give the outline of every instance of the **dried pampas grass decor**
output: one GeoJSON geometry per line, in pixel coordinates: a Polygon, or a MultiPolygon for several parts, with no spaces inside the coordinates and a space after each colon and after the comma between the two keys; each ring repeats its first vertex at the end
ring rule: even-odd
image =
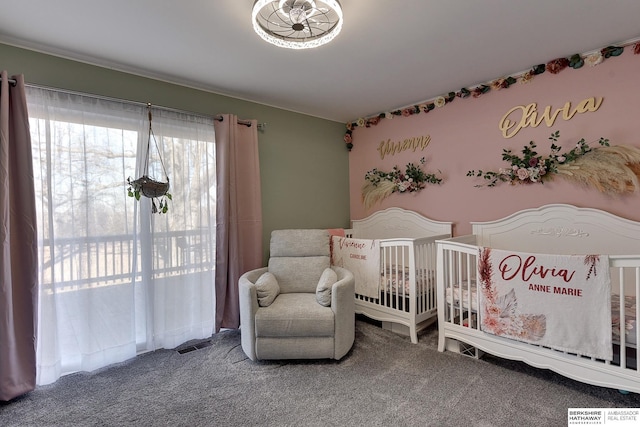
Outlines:
{"type": "Polygon", "coordinates": [[[390,181],[382,181],[377,184],[372,183],[367,181],[362,188],[362,201],[366,209],[370,208],[377,203],[390,196],[395,190],[396,184],[390,181]]]}
{"type": "Polygon", "coordinates": [[[607,146],[596,148],[569,164],[558,165],[557,173],[563,178],[576,183],[595,188],[604,193],[611,194],[620,194],[631,193],[640,191],[640,148],[629,146],[607,146]]]}
{"type": "MultiPolygon", "coordinates": [[[[543,183],[557,177],[579,184],[596,189],[601,192],[611,195],[617,195],[640,192],[640,147],[623,145],[611,146],[608,139],[600,138],[598,142],[600,146],[592,149],[582,138],[569,152],[560,153],[561,147],[555,144],[560,136],[557,130],[551,136],[551,154],[547,157],[542,157],[535,150],[537,145],[532,141],[522,149],[521,155],[514,155],[510,149],[504,149],[502,159],[510,163],[510,167],[492,171],[473,170],[468,172],[466,176],[481,177],[488,181],[487,186],[492,187],[502,182],[506,182],[512,185],[520,184],[543,183]]],[[[475,185],[479,187],[484,185],[475,185]]]]}

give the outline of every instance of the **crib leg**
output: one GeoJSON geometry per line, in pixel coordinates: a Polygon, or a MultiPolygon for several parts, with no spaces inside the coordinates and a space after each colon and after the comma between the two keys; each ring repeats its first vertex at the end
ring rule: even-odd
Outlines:
{"type": "Polygon", "coordinates": [[[439,352],[443,352],[445,351],[445,347],[446,339],[443,333],[439,333],[438,338],[438,350],[439,352]]]}
{"type": "Polygon", "coordinates": [[[413,323],[410,327],[410,333],[411,341],[413,344],[417,344],[418,342],[417,333],[417,329],[414,321],[413,323]]]}

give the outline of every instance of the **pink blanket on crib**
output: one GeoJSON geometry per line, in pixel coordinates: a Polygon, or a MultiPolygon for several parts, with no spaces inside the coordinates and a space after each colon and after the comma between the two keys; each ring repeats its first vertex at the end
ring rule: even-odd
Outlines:
{"type": "Polygon", "coordinates": [[[611,293],[608,256],[600,255],[585,255],[573,256],[523,253],[480,247],[478,259],[478,274],[481,293],[480,301],[481,329],[487,333],[605,360],[612,360],[611,323],[611,293]]]}
{"type": "Polygon", "coordinates": [[[345,268],[349,270],[353,273],[355,281],[355,290],[356,294],[374,298],[379,298],[380,266],[380,244],[379,240],[371,239],[357,239],[338,236],[331,236],[331,264],[345,268]]]}

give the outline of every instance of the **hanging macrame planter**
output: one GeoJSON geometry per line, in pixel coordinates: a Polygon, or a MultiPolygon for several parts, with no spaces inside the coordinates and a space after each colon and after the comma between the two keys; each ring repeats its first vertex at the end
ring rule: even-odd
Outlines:
{"type": "Polygon", "coordinates": [[[127,178],[128,188],[128,196],[135,197],[138,201],[141,195],[151,199],[152,203],[152,213],[167,213],[168,209],[168,201],[173,199],[171,195],[168,191],[170,187],[169,180],[152,127],[152,122],[151,103],[147,104],[148,110],[149,125],[148,134],[147,148],[144,167],[144,175],[134,180],[127,178]],[[148,169],[149,165],[151,141],[153,139],[165,177],[166,182],[158,181],[148,176],[148,169]]]}

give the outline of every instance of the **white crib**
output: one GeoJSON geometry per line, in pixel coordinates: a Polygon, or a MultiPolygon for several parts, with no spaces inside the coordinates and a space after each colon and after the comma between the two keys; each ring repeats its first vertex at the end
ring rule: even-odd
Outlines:
{"type": "Polygon", "coordinates": [[[352,228],[346,231],[347,236],[359,239],[376,239],[380,241],[380,276],[379,293],[378,298],[356,294],[355,298],[356,312],[381,322],[384,327],[396,332],[409,335],[413,344],[418,342],[417,333],[435,321],[437,312],[435,273],[436,259],[436,241],[452,236],[452,223],[432,220],[412,211],[399,208],[389,208],[377,212],[364,219],[352,221],[352,228]]]}
{"type": "Polygon", "coordinates": [[[549,369],[573,379],[593,385],[640,393],[640,373],[637,362],[637,344],[640,340],[640,329],[635,326],[640,314],[637,298],[640,293],[640,222],[631,221],[600,210],[558,204],[525,210],[495,221],[472,223],[474,234],[437,241],[437,266],[439,351],[456,351],[479,358],[484,352],[504,358],[522,361],[535,367],[549,369]],[[479,246],[545,254],[608,254],[611,272],[613,360],[609,361],[509,339],[480,331],[481,319],[479,315],[480,295],[475,286],[479,246]]]}

